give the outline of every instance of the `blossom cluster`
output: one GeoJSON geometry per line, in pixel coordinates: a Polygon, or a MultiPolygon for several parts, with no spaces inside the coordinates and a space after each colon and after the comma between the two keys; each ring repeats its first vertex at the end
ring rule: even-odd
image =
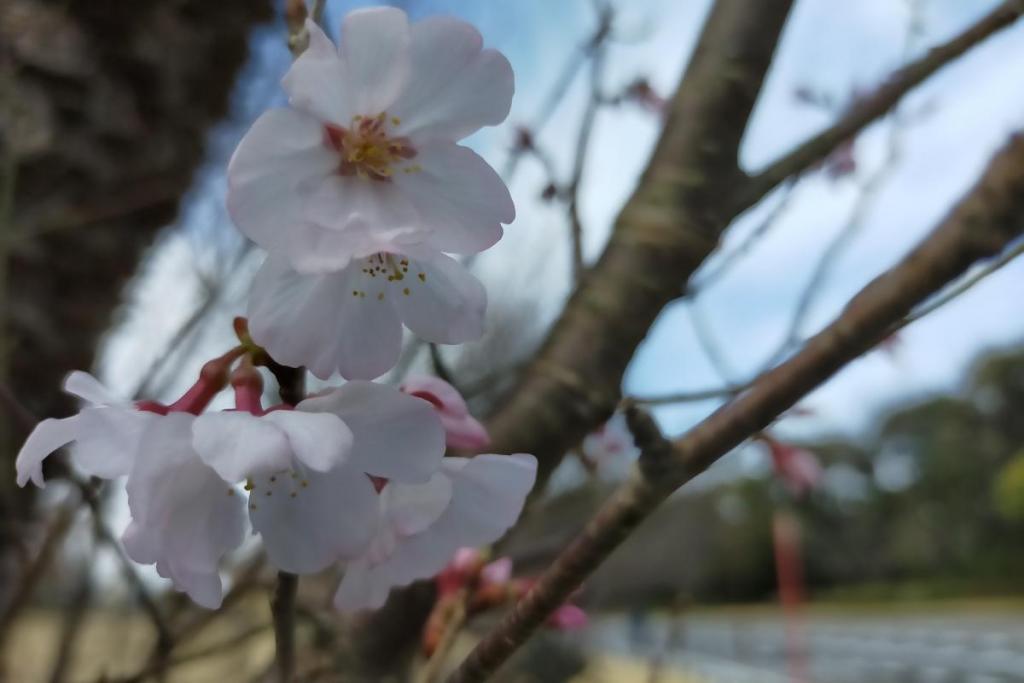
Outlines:
{"type": "Polygon", "coordinates": [[[495,245],[516,213],[505,183],[481,157],[457,141],[485,126],[501,123],[509,112],[514,86],[512,68],[499,52],[482,48],[482,37],[471,25],[437,16],[411,25],[398,9],[372,9],[349,13],[342,26],[340,50],[311,20],[307,25],[311,41],[282,80],[290,106],[265,112],[243,138],[228,165],[228,210],[239,230],[269,252],[251,292],[248,313],[253,339],[282,364],[307,367],[316,376],[324,379],[336,372],[347,379],[373,379],[393,368],[399,355],[403,325],[423,341],[457,345],[481,336],[487,295],[481,283],[449,254],[472,255],[495,245]]]}
{"type": "Polygon", "coordinates": [[[206,364],[194,386],[172,404],[119,401],[88,373],[72,372],[64,389],[84,402],[78,415],[40,422],[16,458],[18,483],[44,485],[43,462],[50,454],[67,445],[72,463],[85,474],[106,479],[125,477],[131,520],[122,538],[128,556],[151,565],[199,604],[213,608],[223,601],[219,565],[243,540],[248,526],[261,537],[268,561],[281,571],[308,575],[342,562],[347,566],[334,602],[343,610],[382,606],[391,588],[437,575],[460,547],[492,544],[513,525],[535,480],[536,460],[527,454],[446,457],[446,447],[479,452],[490,438],[452,385],[431,377],[409,378],[400,388],[372,381],[396,365],[404,327],[426,341],[455,345],[481,336],[486,297],[483,286],[450,254],[475,254],[497,243],[515,211],[507,189],[496,173],[459,139],[507,117],[513,91],[512,67],[500,53],[484,48],[478,31],[455,19],[433,18],[411,25],[399,9],[368,9],[346,16],[338,48],[313,21],[307,24],[311,42],[282,80],[290,106],[265,112],[244,136],[228,165],[228,209],[237,227],[268,253],[250,291],[247,328],[239,346],[206,364]],[[322,380],[339,373],[347,382],[290,405],[263,406],[263,382],[258,363],[307,368],[322,380]],[[236,398],[234,410],[207,411],[212,398],[230,385],[236,398]]]}

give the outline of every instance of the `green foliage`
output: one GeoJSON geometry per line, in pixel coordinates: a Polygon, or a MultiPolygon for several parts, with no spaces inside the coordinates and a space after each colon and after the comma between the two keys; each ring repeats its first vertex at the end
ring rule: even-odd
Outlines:
{"type": "Polygon", "coordinates": [[[1005,519],[1012,522],[1024,522],[1024,452],[1021,452],[1008,463],[1001,471],[995,480],[994,493],[996,508],[1005,519]]]}

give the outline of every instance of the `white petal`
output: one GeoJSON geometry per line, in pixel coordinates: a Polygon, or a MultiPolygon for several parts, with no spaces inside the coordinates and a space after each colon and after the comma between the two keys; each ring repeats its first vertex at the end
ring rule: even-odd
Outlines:
{"type": "Polygon", "coordinates": [[[38,423],[30,434],[17,455],[16,461],[17,485],[23,487],[31,480],[39,488],[46,486],[42,469],[42,463],[50,454],[74,440],[77,435],[78,415],[65,418],[48,418],[38,423]]]}
{"type": "Polygon", "coordinates": [[[429,403],[403,393],[391,386],[362,381],[350,381],[341,387],[323,395],[305,400],[297,406],[298,410],[314,412],[330,412],[339,416],[352,431],[354,436],[351,458],[354,465],[369,474],[402,482],[418,483],[428,481],[440,465],[444,450],[445,435],[439,418],[429,403]]]}
{"type": "Polygon", "coordinates": [[[486,291],[481,283],[454,259],[440,253],[429,261],[419,260],[410,263],[410,274],[416,273],[417,277],[407,277],[408,295],[393,296],[403,323],[415,334],[426,341],[449,344],[457,344],[478,339],[483,334],[486,305],[486,291]]]}
{"type": "Polygon", "coordinates": [[[505,455],[486,454],[468,458],[445,458],[441,466],[453,479],[455,490],[452,503],[443,520],[438,520],[438,533],[442,532],[441,525],[451,524],[454,535],[458,536],[460,543],[451,552],[462,546],[478,546],[497,541],[517,520],[527,496],[535,482],[537,462],[532,455],[525,454],[505,455]]]}
{"type": "Polygon", "coordinates": [[[125,403],[116,397],[91,374],[80,371],[71,371],[64,380],[63,390],[67,393],[75,396],[93,404],[103,404],[107,405],[125,403]]]}
{"type": "Polygon", "coordinates": [[[478,32],[467,23],[450,18],[434,17],[418,22],[412,26],[410,47],[412,70],[408,85],[389,113],[401,118],[403,131],[411,131],[422,137],[435,137],[454,141],[467,136],[483,126],[499,124],[508,116],[514,89],[514,74],[506,58],[494,50],[481,50],[482,40],[478,32]]]}
{"type": "Polygon", "coordinates": [[[216,572],[192,570],[188,567],[177,566],[173,562],[162,560],[156,563],[156,568],[159,575],[173,581],[176,589],[187,594],[196,604],[209,609],[218,609],[223,601],[223,589],[219,574],[216,572]]]}
{"type": "Polygon", "coordinates": [[[169,578],[201,605],[212,608],[220,606],[221,594],[218,566],[222,557],[241,543],[245,529],[244,500],[211,469],[202,462],[191,446],[191,428],[193,416],[182,413],[174,413],[152,422],[146,434],[146,449],[141,453],[127,480],[128,501],[133,519],[123,538],[126,553],[138,562],[156,563],[161,574],[169,578]]]}
{"type": "Polygon", "coordinates": [[[336,609],[348,612],[365,609],[376,609],[384,605],[393,584],[386,569],[382,571],[377,567],[373,567],[364,561],[357,561],[349,564],[346,568],[344,576],[334,597],[334,605],[336,609]]]}
{"type": "MultiPolygon", "coordinates": [[[[373,582],[386,582],[391,587],[407,585],[413,581],[434,576],[446,566],[459,548],[480,546],[497,541],[515,522],[535,480],[536,462],[532,455],[480,455],[471,459],[445,458],[442,467],[454,486],[450,505],[436,522],[423,532],[400,540],[391,556],[369,568],[368,575],[373,582]]],[[[362,603],[359,598],[340,588],[334,603],[342,609],[355,609],[379,606],[383,601],[370,603],[368,598],[362,603]]]]}
{"type": "Polygon", "coordinates": [[[507,187],[494,170],[471,149],[447,142],[431,142],[423,145],[416,144],[417,152],[416,162],[421,168],[420,172],[395,174],[393,181],[406,195],[416,210],[425,227],[431,231],[430,243],[441,251],[466,254],[478,252],[493,246],[503,235],[502,223],[511,223],[515,217],[515,209],[507,187]]]}
{"type": "Polygon", "coordinates": [[[341,51],[347,63],[352,91],[356,99],[356,114],[375,115],[388,109],[393,103],[408,79],[410,70],[409,55],[410,35],[408,21],[405,12],[392,8],[371,8],[351,12],[345,17],[341,31],[341,51]]]}
{"type": "Polygon", "coordinates": [[[281,85],[287,93],[292,106],[310,114],[322,121],[347,126],[356,112],[356,100],[348,75],[348,68],[331,41],[314,21],[308,19],[305,26],[310,38],[309,46],[294,62],[282,80],[281,85]]]}
{"type": "Polygon", "coordinates": [[[274,424],[286,434],[295,458],[314,471],[325,472],[343,464],[347,459],[352,446],[353,436],[351,431],[338,416],[327,413],[310,413],[288,410],[276,410],[268,413],[261,418],[274,424]]]}
{"type": "Polygon", "coordinates": [[[437,472],[428,482],[421,484],[406,484],[399,482],[390,482],[381,493],[381,503],[386,523],[390,524],[397,537],[408,536],[422,532],[431,526],[447,508],[451,501],[453,493],[452,481],[445,473],[437,472]]]}
{"type": "Polygon", "coordinates": [[[317,377],[325,379],[336,371],[348,378],[372,379],[388,371],[397,361],[401,345],[401,323],[391,301],[378,299],[385,283],[361,277],[360,263],[353,263],[338,273],[319,275],[303,275],[291,270],[281,260],[270,257],[255,278],[249,301],[250,330],[255,341],[267,349],[276,360],[290,366],[304,365],[317,377]]]}
{"type": "Polygon", "coordinates": [[[291,469],[294,463],[292,456],[292,446],[282,429],[272,422],[244,412],[223,411],[202,414],[192,424],[192,441],[195,449],[202,461],[215,470],[227,482],[238,482],[253,476],[278,472],[291,469]]]}
{"type": "Polygon", "coordinates": [[[305,213],[308,222],[338,230],[361,230],[364,234],[368,232],[389,234],[399,234],[420,228],[418,217],[410,202],[394,183],[368,180],[363,178],[331,175],[325,178],[312,194],[305,213]]]}
{"type": "Polygon", "coordinates": [[[241,140],[228,165],[227,207],[236,226],[248,237],[268,251],[284,251],[296,237],[292,229],[302,222],[309,191],[317,186],[321,178],[332,173],[338,162],[337,155],[325,145],[322,124],[311,116],[291,109],[271,109],[260,116],[241,140]]]}
{"type": "Polygon", "coordinates": [[[290,241],[286,251],[291,268],[301,274],[326,274],[342,270],[354,260],[382,252],[389,252],[407,245],[417,245],[427,237],[417,226],[385,229],[381,224],[349,221],[343,231],[310,223],[303,224],[293,229],[294,239],[290,241]]]}
{"type": "Polygon", "coordinates": [[[70,450],[72,460],[76,466],[89,475],[109,479],[128,474],[138,455],[144,433],[154,420],[162,419],[157,414],[126,407],[100,405],[83,409],[79,415],[76,440],[70,450]]]}
{"type": "Polygon", "coordinates": [[[296,478],[286,476],[259,479],[250,494],[250,516],[254,529],[262,535],[269,560],[277,569],[299,574],[316,573],[338,561],[356,557],[366,550],[377,528],[379,513],[378,497],[368,477],[356,467],[345,465],[326,473],[298,472],[296,478]]]}

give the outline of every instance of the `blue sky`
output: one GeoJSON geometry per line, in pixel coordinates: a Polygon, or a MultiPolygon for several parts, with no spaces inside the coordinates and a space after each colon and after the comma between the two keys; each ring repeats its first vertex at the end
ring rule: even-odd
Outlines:
{"type": "MultiPolygon", "coordinates": [[[[863,231],[839,260],[812,308],[805,332],[812,333],[836,313],[849,296],[907,251],[972,183],[986,160],[1011,131],[1024,127],[1024,94],[1017,65],[1024,63],[1023,24],[1003,32],[913,93],[905,107],[914,119],[904,136],[905,155],[868,215],[863,231]]],[[[874,352],[849,368],[806,400],[815,417],[783,426],[795,434],[862,431],[886,407],[931,393],[956,389],[969,363],[983,350],[1024,341],[1024,323],[1017,300],[1024,282],[1024,263],[1016,263],[933,317],[907,329],[895,358],[874,352]]],[[[904,2],[876,0],[840,4],[832,0],[799,0],[742,149],[741,164],[753,171],[828,123],[832,115],[797,102],[793,91],[806,85],[841,100],[856,88],[870,88],[899,64],[908,15],[904,2]]],[[[856,196],[855,179],[833,182],[814,176],[801,183],[789,210],[769,237],[697,303],[736,379],[744,379],[769,356],[786,328],[793,305],[819,254],[846,219],[856,196]]],[[[235,123],[217,131],[209,167],[197,183],[180,225],[168,233],[153,253],[100,365],[103,375],[119,388],[127,390],[191,309],[198,294],[196,262],[208,266],[221,257],[208,246],[232,241],[223,212],[223,167],[228,153],[245,126],[235,123]]],[[[591,32],[594,21],[589,0],[494,2],[460,0],[410,0],[405,3],[413,17],[436,13],[455,13],[479,26],[488,44],[507,53],[517,73],[517,94],[508,123],[476,135],[470,142],[498,168],[503,164],[512,125],[531,120],[569,53],[591,32]]],[[[545,179],[534,164],[524,163],[511,185],[519,213],[503,241],[479,260],[478,271],[491,293],[493,311],[528,306],[542,323],[555,317],[568,291],[568,234],[561,209],[536,200],[545,179]]],[[[642,74],[664,95],[672,93],[710,4],[709,0],[618,0],[618,40],[611,49],[605,86],[612,93],[642,74]]],[[[631,192],[659,131],[657,118],[632,106],[601,113],[581,195],[588,259],[598,256],[619,208],[631,192]]],[[[626,391],[644,395],[711,386],[720,380],[698,346],[684,303],[667,307],[627,372],[626,391]]],[[[265,105],[283,99],[274,84],[289,62],[279,28],[261,31],[247,84],[238,94],[240,119],[253,116],[265,105]]],[[[924,34],[916,53],[950,36],[995,5],[995,1],[932,0],[925,3],[924,34]]],[[[540,139],[566,174],[585,93],[580,80],[540,139]]],[[[858,173],[869,174],[882,156],[887,123],[871,128],[857,141],[858,173]]],[[[678,434],[716,406],[711,402],[659,409],[658,416],[667,431],[678,434]]],[[[226,346],[230,334],[222,322],[206,333],[184,365],[190,369],[226,346]]],[[[725,237],[725,251],[740,241],[764,208],[739,221],[725,237]]],[[[348,8],[370,4],[328,0],[328,23],[331,34],[348,8]]],[[[219,308],[222,318],[243,311],[244,285],[219,308]]]]}

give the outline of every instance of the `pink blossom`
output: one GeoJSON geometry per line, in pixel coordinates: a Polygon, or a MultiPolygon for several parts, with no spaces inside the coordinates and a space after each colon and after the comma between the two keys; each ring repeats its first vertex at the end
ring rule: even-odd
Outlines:
{"type": "Polygon", "coordinates": [[[502,455],[485,454],[469,458],[443,458],[441,469],[426,484],[410,485],[392,482],[381,492],[383,522],[368,552],[347,566],[344,577],[335,596],[335,606],[345,612],[382,606],[392,588],[435,576],[446,567],[459,548],[487,545],[497,540],[515,523],[536,477],[536,459],[528,454],[502,455]]]}
{"type": "Polygon", "coordinates": [[[557,608],[548,619],[546,623],[549,627],[559,630],[576,630],[586,627],[588,623],[588,617],[586,612],[578,606],[570,603],[565,603],[557,608]]]}
{"type": "Polygon", "coordinates": [[[480,451],[490,445],[490,438],[484,426],[471,415],[464,399],[455,387],[440,378],[424,375],[410,376],[400,385],[400,389],[407,394],[426,400],[434,406],[440,417],[446,433],[447,447],[472,451],[480,451]]]}

